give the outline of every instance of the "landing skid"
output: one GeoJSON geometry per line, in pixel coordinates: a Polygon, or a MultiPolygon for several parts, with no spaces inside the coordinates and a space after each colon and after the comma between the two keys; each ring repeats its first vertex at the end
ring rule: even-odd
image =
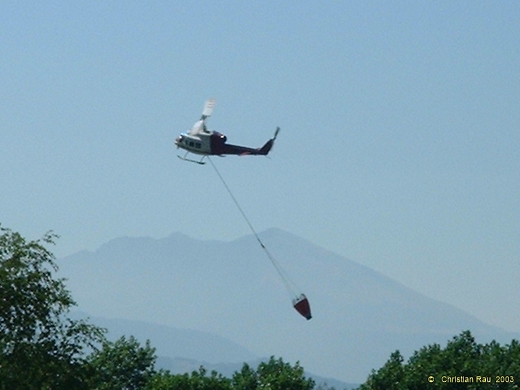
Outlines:
{"type": "Polygon", "coordinates": [[[187,154],[183,157],[182,157],[179,155],[177,155],[178,158],[184,161],[196,163],[202,165],[203,165],[207,162],[203,161],[204,157],[207,157],[205,156],[206,155],[202,156],[201,160],[195,160],[186,158],[186,157],[188,153],[185,153],[187,154]]]}

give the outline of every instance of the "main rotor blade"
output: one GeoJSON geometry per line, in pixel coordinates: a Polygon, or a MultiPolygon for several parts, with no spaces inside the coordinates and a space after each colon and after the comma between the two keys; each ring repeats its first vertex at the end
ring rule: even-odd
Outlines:
{"type": "Polygon", "coordinates": [[[211,116],[213,109],[215,105],[215,99],[210,99],[206,101],[202,115],[201,119],[204,119],[211,116]]]}

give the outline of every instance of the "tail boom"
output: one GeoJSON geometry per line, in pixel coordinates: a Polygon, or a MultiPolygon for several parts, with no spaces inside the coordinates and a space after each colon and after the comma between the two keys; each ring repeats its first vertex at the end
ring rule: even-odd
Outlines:
{"type": "Polygon", "coordinates": [[[258,148],[253,148],[231,144],[227,144],[225,137],[216,137],[212,147],[213,154],[222,155],[228,154],[237,155],[268,155],[274,144],[274,142],[280,129],[277,127],[274,137],[266,142],[262,147],[258,148]]]}

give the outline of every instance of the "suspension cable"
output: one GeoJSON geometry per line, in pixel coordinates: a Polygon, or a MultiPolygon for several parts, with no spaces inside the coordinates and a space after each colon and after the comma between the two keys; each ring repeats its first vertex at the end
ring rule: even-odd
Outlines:
{"type": "Polygon", "coordinates": [[[262,241],[248,218],[229,187],[226,182],[209,156],[207,157],[214,169],[227,191],[249,227],[259,244],[266,254],[268,258],[274,266],[286,288],[293,298],[299,295],[297,292],[299,290],[295,283],[291,280],[286,272],[276,260],[272,254],[269,251],[262,241]]]}

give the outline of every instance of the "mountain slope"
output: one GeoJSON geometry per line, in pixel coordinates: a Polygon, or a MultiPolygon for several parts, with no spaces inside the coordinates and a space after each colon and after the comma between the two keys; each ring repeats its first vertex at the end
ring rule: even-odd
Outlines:
{"type": "Polygon", "coordinates": [[[108,330],[107,337],[112,340],[116,340],[122,336],[134,336],[143,344],[149,339],[151,340],[157,356],[202,361],[212,364],[223,362],[241,362],[255,360],[257,356],[245,348],[223,337],[207,332],[202,331],[155,324],[143,321],[135,321],[120,319],[87,316],[83,313],[73,313],[76,318],[88,318],[89,322],[108,330]]]}
{"type": "MultiPolygon", "coordinates": [[[[67,283],[81,309],[98,316],[139,320],[214,333],[243,346],[257,356],[281,356],[287,361],[300,361],[305,369],[323,376],[337,378],[346,382],[363,382],[371,369],[381,366],[392,351],[399,348],[405,355],[431,342],[443,343],[463,330],[470,329],[477,337],[510,341],[512,336],[484,323],[454,307],[428,298],[368,268],[328,251],[292,234],[276,229],[271,229],[261,234],[262,240],[292,278],[309,297],[314,318],[308,322],[292,308],[289,295],[253,236],[246,236],[231,242],[207,241],[198,240],[176,233],[162,239],[140,238],[121,238],[110,241],[94,252],[82,252],[59,260],[62,275],[69,279],[67,283]]],[[[222,353],[220,363],[234,362],[222,353]]]]}

